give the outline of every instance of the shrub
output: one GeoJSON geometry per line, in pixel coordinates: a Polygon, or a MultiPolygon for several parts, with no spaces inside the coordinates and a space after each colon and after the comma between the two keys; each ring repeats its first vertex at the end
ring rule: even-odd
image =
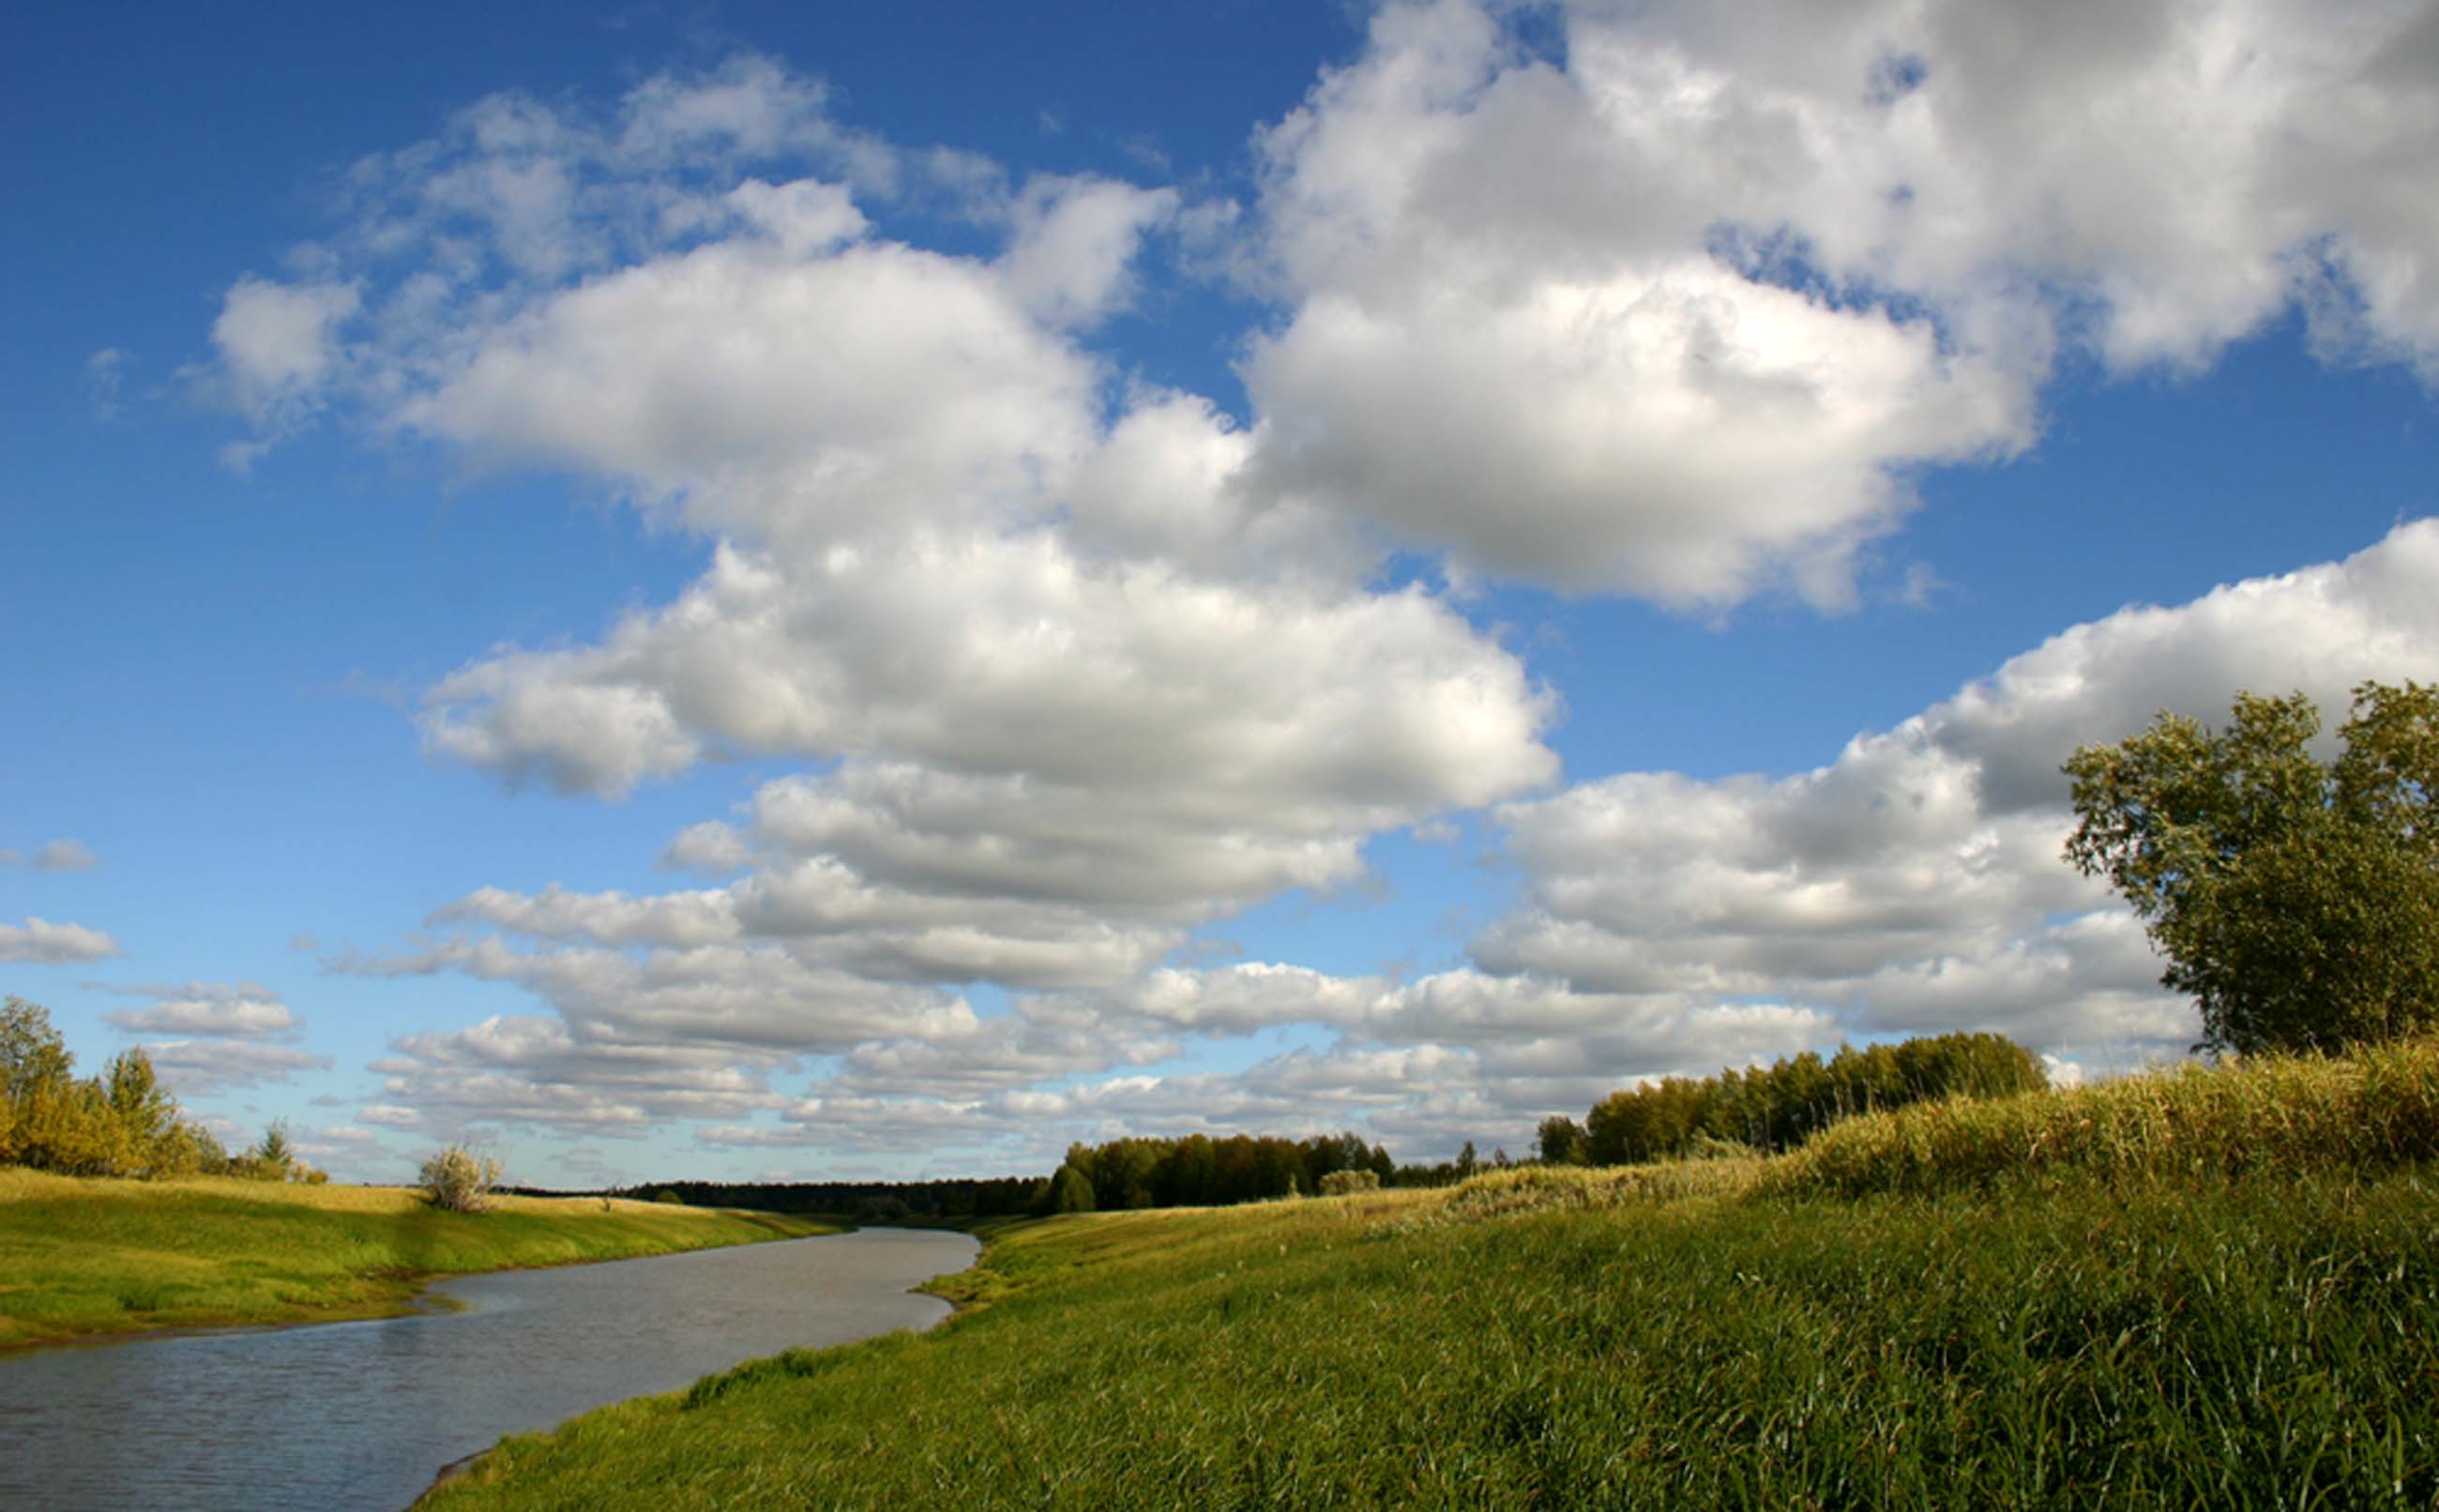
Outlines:
{"type": "Polygon", "coordinates": [[[1380,1189],[1380,1177],[1370,1169],[1335,1171],[1322,1177],[1319,1183],[1319,1195],[1326,1197],[1343,1196],[1380,1189]]]}
{"type": "Polygon", "coordinates": [[[490,1208],[492,1190],[502,1173],[498,1160],[486,1156],[478,1157],[462,1145],[453,1144],[436,1152],[422,1165],[418,1183],[430,1201],[443,1210],[465,1213],[480,1213],[490,1208]]]}

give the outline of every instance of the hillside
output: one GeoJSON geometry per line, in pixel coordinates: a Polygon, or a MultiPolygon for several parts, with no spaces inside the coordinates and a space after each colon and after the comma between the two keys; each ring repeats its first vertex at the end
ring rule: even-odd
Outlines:
{"type": "Polygon", "coordinates": [[[978,1268],[950,1284],[970,1310],[942,1330],[753,1363],[677,1396],[607,1408],[547,1436],[510,1439],[470,1483],[434,1495],[431,1507],[1069,1505],[2428,1505],[2439,1488],[2439,1047],[2424,1044],[2345,1062],[2280,1062],[1853,1120],[1788,1157],[1608,1170],[1503,1171],[1449,1192],[1388,1193],[1232,1209],[1076,1216],[999,1230],[978,1268]]]}

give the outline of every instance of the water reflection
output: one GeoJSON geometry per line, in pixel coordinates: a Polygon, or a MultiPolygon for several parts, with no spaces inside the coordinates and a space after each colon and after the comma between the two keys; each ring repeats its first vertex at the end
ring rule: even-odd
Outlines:
{"type": "Polygon", "coordinates": [[[566,1269],[455,1278],[432,1289],[466,1305],[466,1311],[300,1328],[205,1334],[0,1356],[0,1506],[14,1508],[375,1508],[402,1506],[421,1493],[440,1466],[486,1447],[505,1432],[540,1429],[610,1401],[679,1388],[706,1373],[792,1346],[842,1343],[937,1322],[948,1305],[904,1289],[970,1263],[977,1245],[968,1235],[866,1229],[846,1235],[566,1269]]]}

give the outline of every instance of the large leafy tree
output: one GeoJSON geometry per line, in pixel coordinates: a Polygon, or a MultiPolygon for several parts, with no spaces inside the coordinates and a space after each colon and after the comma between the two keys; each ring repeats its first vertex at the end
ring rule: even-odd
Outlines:
{"type": "Polygon", "coordinates": [[[2163,983],[2199,1000],[2206,1049],[2216,1051],[2328,1050],[2401,1036],[2439,1023],[2439,688],[2409,682],[2401,687],[2368,682],[2357,689],[2334,761],[2312,754],[2322,719],[2309,698],[2239,695],[2223,732],[2164,712],[2146,730],[2117,744],[2082,747],[2067,764],[2078,823],[2065,856],[2087,875],[2106,874],[2141,917],[2169,965],[2163,983]]]}

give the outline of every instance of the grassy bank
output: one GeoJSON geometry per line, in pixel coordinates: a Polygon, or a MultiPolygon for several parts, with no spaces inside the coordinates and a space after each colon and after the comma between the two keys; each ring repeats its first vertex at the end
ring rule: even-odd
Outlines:
{"type": "Polygon", "coordinates": [[[94,1335],[171,1326],[303,1322],[392,1314],[405,1309],[422,1276],[565,1264],[836,1231],[803,1219],[641,1202],[503,1198],[493,1211],[475,1216],[439,1212],[409,1189],[296,1185],[219,1178],[153,1183],[76,1179],[0,1166],[0,1348],[94,1335]]]}
{"type": "Polygon", "coordinates": [[[1224,1210],[1081,1216],[1002,1230],[956,1290],[977,1307],[937,1332],[784,1356],[507,1443],[472,1483],[434,1496],[433,1507],[915,1505],[2429,1506],[2439,1492],[2439,1172],[2426,1163],[2432,1114],[2388,1092],[2438,1078],[2439,1048],[2418,1047],[2383,1065],[2285,1065],[2042,1096],[1957,1133],[1929,1109],[1869,1123],[1835,1161],[1791,1157],[1608,1172],[1504,1172],[1448,1193],[1393,1193],[1224,1210]],[[2360,1096],[2368,1084],[2386,1120],[2362,1132],[2360,1096]],[[2003,1171],[1988,1159],[1993,1140],[2023,1157],[2003,1171]]]}

